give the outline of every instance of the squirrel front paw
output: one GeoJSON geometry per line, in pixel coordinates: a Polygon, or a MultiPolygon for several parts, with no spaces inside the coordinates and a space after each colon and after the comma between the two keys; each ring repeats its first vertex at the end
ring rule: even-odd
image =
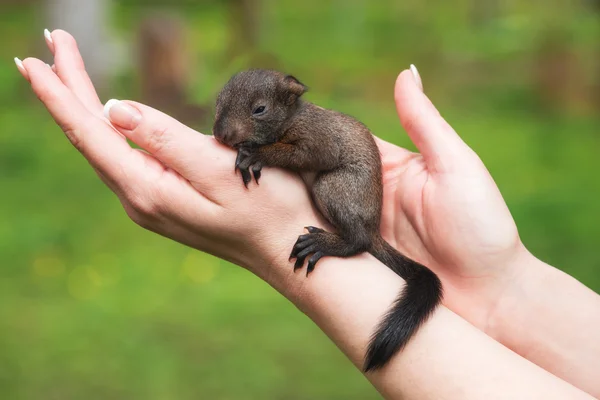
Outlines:
{"type": "Polygon", "coordinates": [[[294,246],[290,255],[290,260],[296,257],[296,261],[294,265],[294,272],[304,265],[305,261],[309,254],[312,254],[308,262],[306,275],[308,276],[314,269],[316,264],[326,253],[326,236],[331,235],[322,229],[311,226],[305,227],[309,233],[299,236],[294,246]]]}
{"type": "Polygon", "coordinates": [[[257,185],[261,176],[261,172],[263,165],[257,158],[257,153],[252,149],[245,147],[240,147],[238,150],[238,154],[236,159],[235,168],[240,170],[243,182],[246,188],[247,188],[252,179],[253,174],[257,185]],[[250,174],[250,170],[252,171],[252,175],[250,174]]]}

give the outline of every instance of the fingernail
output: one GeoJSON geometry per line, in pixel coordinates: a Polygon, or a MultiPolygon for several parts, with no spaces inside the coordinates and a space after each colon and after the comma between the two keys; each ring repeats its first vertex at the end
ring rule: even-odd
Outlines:
{"type": "Polygon", "coordinates": [[[419,73],[415,65],[411,63],[410,68],[410,69],[412,73],[415,80],[415,82],[419,88],[423,91],[423,86],[421,78],[419,73]]]}
{"type": "Polygon", "coordinates": [[[48,29],[44,29],[44,35],[46,39],[49,43],[53,43],[53,40],[50,31],[48,29]]]}
{"type": "Polygon", "coordinates": [[[20,58],[15,57],[14,60],[14,61],[16,65],[22,72],[26,72],[26,70],[23,64],[22,60],[18,59],[20,58]]]}
{"type": "Polygon", "coordinates": [[[54,45],[51,33],[48,29],[44,29],[44,36],[48,47],[52,54],[53,53],[54,55],[55,48],[54,50],[54,45]]]}
{"type": "Polygon", "coordinates": [[[105,104],[104,111],[104,116],[114,124],[125,129],[132,130],[136,128],[142,120],[142,116],[138,110],[127,104],[115,99],[111,99],[105,104]]]}

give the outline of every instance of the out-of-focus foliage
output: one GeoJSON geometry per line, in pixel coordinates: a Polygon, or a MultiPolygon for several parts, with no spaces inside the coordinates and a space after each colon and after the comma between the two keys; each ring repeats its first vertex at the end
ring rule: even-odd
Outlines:
{"type": "MultiPolygon", "coordinates": [[[[115,198],[65,139],[15,69],[12,58],[33,55],[50,60],[43,41],[44,9],[36,1],[0,1],[0,128],[0,397],[8,399],[133,399],[356,399],[379,398],[368,383],[308,319],[268,286],[241,269],[146,232],[129,221],[115,198]]],[[[600,206],[599,158],[600,144],[600,3],[596,1],[437,0],[433,1],[251,0],[182,0],[169,2],[114,1],[107,29],[126,46],[135,44],[137,25],[153,9],[180,15],[186,26],[191,72],[186,95],[200,104],[212,104],[215,92],[233,72],[249,65],[269,65],[292,72],[310,87],[309,99],[351,114],[366,122],[378,136],[414,149],[398,124],[391,91],[397,73],[412,62],[419,66],[427,92],[447,119],[484,160],[503,193],[527,246],[541,258],[573,275],[595,290],[600,290],[600,206]]],[[[140,92],[136,61],[131,57],[104,91],[103,96],[137,99],[140,92]]],[[[124,50],[119,57],[136,53],[124,50]]]]}

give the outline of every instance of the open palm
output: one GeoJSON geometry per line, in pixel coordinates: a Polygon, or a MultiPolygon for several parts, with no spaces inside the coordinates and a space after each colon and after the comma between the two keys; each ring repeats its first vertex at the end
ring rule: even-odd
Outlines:
{"type": "Polygon", "coordinates": [[[524,249],[519,238],[516,226],[498,189],[482,162],[443,119],[417,85],[411,73],[407,70],[398,77],[395,89],[396,105],[402,124],[421,153],[414,153],[378,139],[383,162],[384,178],[384,203],[382,223],[383,236],[393,245],[406,254],[434,270],[443,280],[446,304],[477,325],[486,324],[487,310],[491,310],[505,286],[518,271],[507,271],[511,259],[520,255],[524,249]]]}

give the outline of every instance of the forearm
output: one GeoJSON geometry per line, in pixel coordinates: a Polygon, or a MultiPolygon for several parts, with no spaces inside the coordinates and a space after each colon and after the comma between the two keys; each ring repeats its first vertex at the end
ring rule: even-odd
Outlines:
{"type": "MultiPolygon", "coordinates": [[[[390,399],[528,399],[532,398],[557,399],[584,399],[590,397],[505,348],[470,325],[444,307],[440,307],[400,354],[394,358],[383,370],[368,374],[368,378],[381,394],[390,399]]],[[[369,338],[382,316],[402,289],[403,281],[384,266],[369,255],[363,255],[349,259],[323,258],[317,269],[307,278],[303,270],[293,273],[292,268],[283,255],[277,262],[276,273],[270,276],[270,283],[285,294],[323,330],[358,368],[362,365],[369,338]]]]}
{"type": "Polygon", "coordinates": [[[503,344],[545,369],[596,397],[600,397],[600,312],[600,296],[570,276],[555,268],[540,261],[527,252],[521,261],[522,275],[503,297],[489,321],[488,333],[503,344]]]}

